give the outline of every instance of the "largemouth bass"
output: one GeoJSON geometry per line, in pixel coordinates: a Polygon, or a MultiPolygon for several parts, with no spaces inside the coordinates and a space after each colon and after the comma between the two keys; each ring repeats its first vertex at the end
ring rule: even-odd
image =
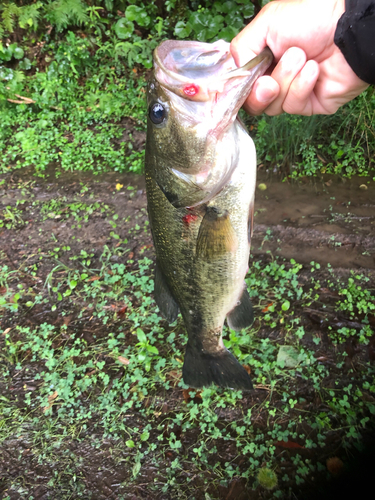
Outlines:
{"type": "Polygon", "coordinates": [[[237,118],[237,114],[257,77],[264,73],[272,61],[272,53],[268,48],[243,67],[237,68],[230,54],[228,43],[221,40],[212,44],[189,41],[165,41],[154,50],[154,72],[147,89],[148,115],[145,174],[149,217],[156,253],[155,288],[155,300],[161,312],[169,322],[174,322],[180,310],[188,333],[188,339],[183,368],[183,381],[191,387],[198,388],[212,384],[239,389],[252,389],[252,383],[247,371],[224,346],[222,339],[222,329],[226,317],[231,329],[239,330],[253,323],[253,311],[244,279],[248,269],[256,176],[256,158],[254,144],[244,127],[237,118]]]}

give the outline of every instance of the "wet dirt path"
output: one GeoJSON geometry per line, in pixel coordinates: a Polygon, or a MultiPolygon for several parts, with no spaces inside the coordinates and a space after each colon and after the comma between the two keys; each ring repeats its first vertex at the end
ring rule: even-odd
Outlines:
{"type": "Polygon", "coordinates": [[[334,267],[375,269],[375,181],[363,178],[355,178],[348,180],[330,179],[312,182],[307,180],[290,184],[273,180],[267,181],[261,174],[258,179],[258,188],[256,193],[254,234],[252,244],[252,255],[258,255],[266,250],[271,250],[273,254],[282,256],[288,259],[293,258],[302,263],[317,262],[325,265],[329,263],[334,267]],[[259,188],[259,184],[265,184],[268,188],[262,192],[259,188]]]}
{"type": "MultiPolygon", "coordinates": [[[[258,176],[255,203],[254,227],[251,254],[257,256],[269,251],[287,259],[293,258],[304,264],[314,261],[324,265],[329,263],[333,267],[375,269],[375,182],[367,178],[359,177],[346,180],[328,178],[324,181],[310,180],[288,183],[279,181],[273,178],[269,179],[261,172],[258,176]],[[266,186],[265,190],[259,190],[259,186],[266,186]]],[[[93,201],[112,204],[129,220],[136,214],[147,207],[144,178],[138,175],[110,173],[98,176],[83,173],[63,174],[57,179],[51,174],[44,180],[20,176],[16,173],[13,177],[14,184],[20,181],[33,184],[34,201],[44,202],[65,196],[65,202],[73,201],[83,185],[92,185],[93,201]],[[116,185],[122,185],[121,189],[116,190],[116,185]],[[126,190],[129,186],[134,187],[132,191],[126,190]]],[[[0,208],[14,205],[25,198],[21,188],[3,190],[0,185],[0,208]]],[[[100,228],[87,226],[86,232],[76,231],[87,241],[100,242],[100,228]]],[[[47,222],[47,228],[58,229],[61,236],[71,235],[71,228],[55,219],[47,222]]],[[[24,232],[32,234],[32,227],[25,226],[24,232]]],[[[29,209],[28,199],[20,208],[29,209]]]]}

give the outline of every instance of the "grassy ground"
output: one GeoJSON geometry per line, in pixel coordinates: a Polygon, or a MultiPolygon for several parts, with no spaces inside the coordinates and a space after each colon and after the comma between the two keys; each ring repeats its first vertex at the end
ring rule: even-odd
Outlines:
{"type": "Polygon", "coordinates": [[[4,499],[59,498],[235,499],[304,498],[311,492],[321,495],[328,489],[324,481],[330,478],[340,485],[351,470],[350,461],[372,436],[375,408],[374,362],[375,356],[374,274],[372,270],[353,271],[287,261],[262,251],[253,259],[247,280],[256,312],[254,326],[237,334],[225,327],[225,344],[249,370],[256,388],[251,394],[212,387],[197,392],[183,385],[181,373],[186,337],[181,319],[170,326],[161,318],[153,299],[153,252],[146,215],[142,181],[114,174],[96,180],[75,175],[42,181],[15,174],[2,176],[2,215],[0,267],[0,464],[0,493],[4,499]]]}
{"type": "MultiPolygon", "coordinates": [[[[209,2],[147,2],[139,6],[127,1],[54,0],[43,2],[22,1],[0,5],[0,359],[0,495],[2,499],[224,499],[229,500],[322,497],[330,486],[346,488],[345,478],[353,469],[352,461],[373,437],[375,405],[374,365],[375,353],[375,282],[371,252],[374,239],[371,197],[358,212],[350,192],[330,201],[315,214],[327,223],[326,234],[315,232],[317,219],[305,219],[294,194],[281,188],[274,200],[275,211],[284,206],[287,227],[268,228],[275,222],[262,218],[263,230],[254,233],[254,256],[247,279],[257,316],[254,326],[237,334],[225,327],[225,343],[250,371],[256,391],[249,393],[211,388],[194,392],[182,383],[181,374],[186,336],[181,319],[169,326],[161,317],[153,299],[153,250],[148,226],[142,180],[123,172],[142,172],[145,136],[145,87],[153,48],[165,38],[212,40],[222,37],[231,40],[261,4],[244,0],[209,2]],[[328,267],[316,263],[335,244],[347,259],[328,267]],[[302,239],[316,257],[306,260],[292,239],[302,239]],[[348,221],[340,239],[331,233],[343,221],[348,221]],[[276,257],[285,246],[294,259],[276,257]],[[291,198],[295,212],[279,202],[291,198]],[[96,178],[81,172],[106,173],[96,178]],[[344,249],[351,246],[350,259],[344,249]]],[[[374,119],[375,100],[372,88],[332,117],[288,117],[247,119],[258,150],[260,171],[273,171],[292,178],[319,176],[334,173],[349,177],[356,173],[373,177],[374,119]]],[[[361,488],[372,475],[370,457],[356,474],[354,494],[361,497],[361,488]]],[[[371,193],[371,180],[365,179],[354,183],[371,193]]]]}

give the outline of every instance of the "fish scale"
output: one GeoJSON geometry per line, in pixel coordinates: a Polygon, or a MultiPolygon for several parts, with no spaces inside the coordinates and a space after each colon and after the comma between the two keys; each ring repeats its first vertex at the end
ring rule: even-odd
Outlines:
{"type": "Polygon", "coordinates": [[[149,115],[147,133],[145,174],[149,217],[156,253],[155,300],[166,320],[174,321],[180,311],[188,333],[188,338],[183,369],[183,381],[191,387],[199,388],[213,384],[240,389],[252,389],[251,379],[245,369],[223,345],[222,330],[226,316],[230,328],[239,329],[249,326],[253,320],[253,311],[244,281],[248,266],[256,173],[256,158],[254,145],[241,122],[235,117],[256,78],[265,71],[273,58],[269,50],[237,71],[229,52],[229,45],[222,41],[211,43],[166,41],[155,49],[154,60],[155,70],[148,87],[149,115]],[[180,89],[195,83],[202,95],[185,95],[180,89]],[[190,55],[188,66],[184,72],[183,58],[179,55],[186,50],[190,55]],[[208,67],[206,81],[201,67],[202,59],[208,67]],[[222,80],[222,92],[218,92],[216,82],[222,80]],[[197,81],[190,78],[198,73],[203,76],[197,81]],[[164,68],[163,57],[168,60],[168,68],[164,68]],[[194,59],[199,67],[195,72],[194,59]],[[176,68],[172,65],[175,56],[176,68]]]}

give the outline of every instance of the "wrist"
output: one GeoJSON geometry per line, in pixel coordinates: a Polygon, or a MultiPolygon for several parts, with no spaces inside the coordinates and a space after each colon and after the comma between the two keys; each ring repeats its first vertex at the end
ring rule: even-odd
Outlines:
{"type": "Polygon", "coordinates": [[[338,21],[334,37],[334,41],[336,45],[340,50],[349,66],[358,77],[365,82],[375,84],[375,52],[372,50],[375,43],[375,0],[347,0],[345,11],[338,21]]]}

